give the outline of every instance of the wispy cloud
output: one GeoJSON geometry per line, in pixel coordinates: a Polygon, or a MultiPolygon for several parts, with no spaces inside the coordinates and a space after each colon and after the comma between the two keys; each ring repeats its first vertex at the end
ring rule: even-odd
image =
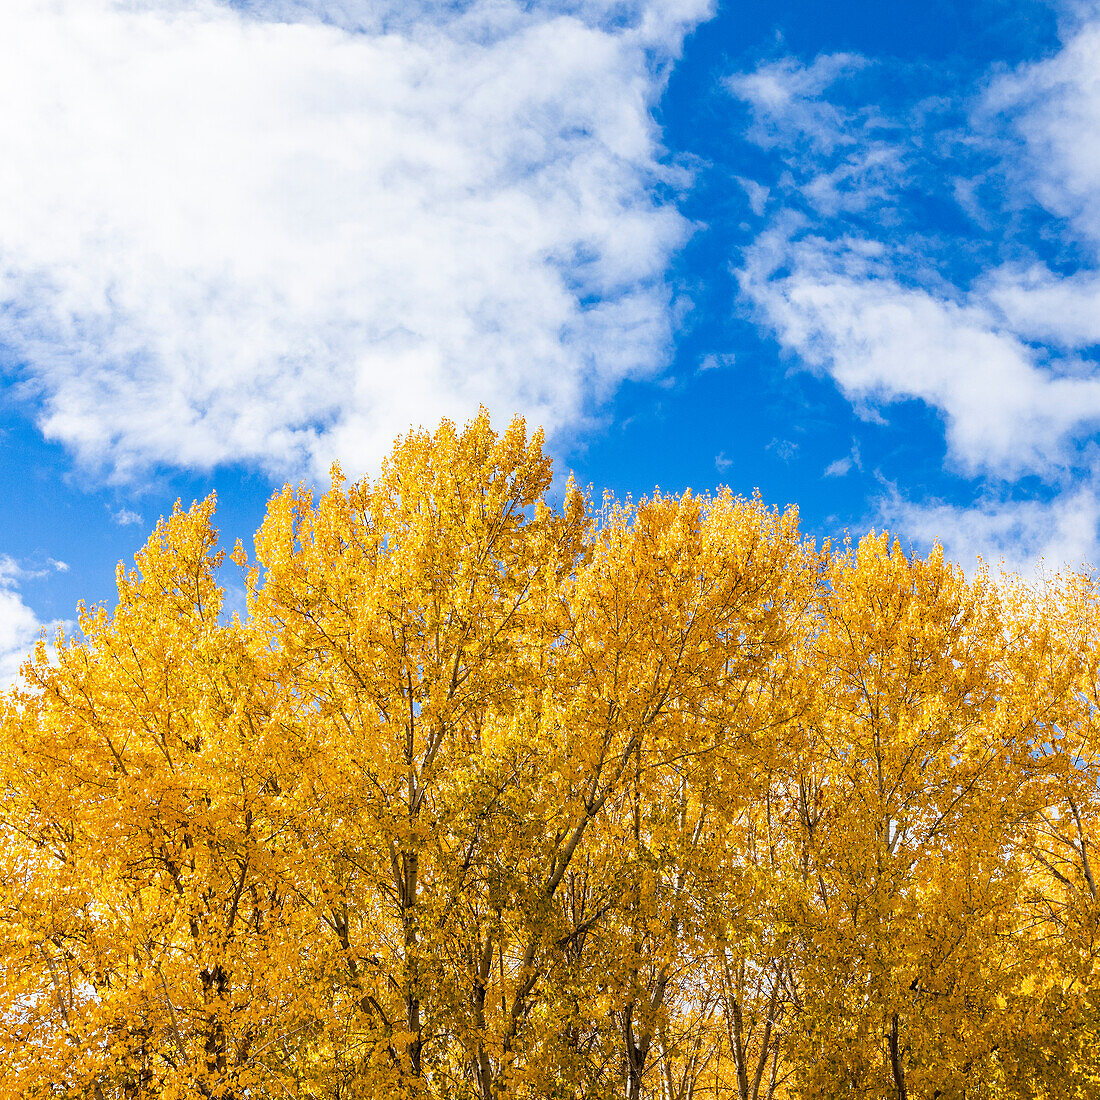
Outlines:
{"type": "Polygon", "coordinates": [[[134,510],[123,507],[116,510],[111,510],[110,514],[112,520],[116,525],[123,526],[138,526],[144,523],[142,515],[134,510]]]}
{"type": "Polygon", "coordinates": [[[862,471],[863,467],[858,442],[853,442],[851,452],[847,455],[837,459],[828,464],[823,472],[825,478],[845,476],[854,469],[862,471]]]}
{"type": "Polygon", "coordinates": [[[736,362],[736,356],[732,353],[709,353],[702,358],[697,369],[700,372],[726,369],[734,366],[736,362]]]}
{"type": "MultiPolygon", "coordinates": [[[[730,78],[725,87],[748,107],[750,138],[774,153],[778,166],[770,179],[772,216],[741,256],[737,271],[745,304],[796,364],[831,377],[856,410],[872,418],[891,403],[917,399],[940,413],[949,470],[978,502],[970,507],[934,499],[905,502],[902,490],[879,502],[880,511],[921,539],[936,535],[962,555],[1005,556],[1017,564],[1043,556],[1076,565],[1096,555],[1100,515],[1091,486],[1100,475],[1092,442],[1100,422],[1100,373],[1094,352],[1100,341],[1100,148],[1100,18],[1092,8],[1068,33],[1063,49],[1050,58],[975,82],[961,95],[914,94],[907,100],[876,103],[872,64],[848,55],[826,56],[807,64],[786,57],[730,78]],[[916,192],[954,210],[955,231],[942,234],[922,218],[916,192]],[[1025,476],[1045,487],[1038,496],[1018,491],[1025,476]]],[[[827,467],[833,477],[850,470],[848,458],[827,467]]]]}
{"type": "Polygon", "coordinates": [[[689,225],[655,188],[684,182],[666,164],[651,110],[686,31],[708,14],[710,0],[436,3],[355,3],[75,0],[9,0],[0,37],[0,148],[0,347],[24,367],[44,434],[121,480],[148,463],[199,468],[243,460],[278,472],[324,469],[335,456],[360,469],[410,424],[464,415],[483,402],[500,413],[525,412],[553,430],[575,423],[625,378],[656,372],[667,360],[673,323],[664,271],[689,225]]]}
{"type": "Polygon", "coordinates": [[[830,152],[838,146],[851,146],[859,140],[852,131],[850,114],[823,94],[839,80],[865,68],[871,62],[858,54],[838,53],[821,55],[808,65],[790,57],[764,62],[749,72],[734,74],[727,78],[726,85],[731,93],[750,104],[753,123],[747,136],[762,146],[788,148],[804,145],[817,152],[830,152]]]}
{"type": "Polygon", "coordinates": [[[795,456],[799,448],[797,443],[788,439],[783,439],[776,437],[771,440],[767,445],[766,449],[776,454],[784,463],[790,463],[795,456]]]}
{"type": "Polygon", "coordinates": [[[1071,222],[1078,239],[1084,238],[1092,247],[1094,260],[1100,247],[1100,126],[1100,11],[1094,3],[1081,6],[1077,21],[1061,50],[1053,56],[999,76],[990,83],[976,110],[977,122],[988,126],[1006,118],[1021,141],[1005,168],[1016,185],[1032,193],[1044,207],[1071,222]]]}

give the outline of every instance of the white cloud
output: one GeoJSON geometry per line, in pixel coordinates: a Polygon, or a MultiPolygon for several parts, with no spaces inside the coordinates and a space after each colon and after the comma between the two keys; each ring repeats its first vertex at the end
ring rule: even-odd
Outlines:
{"type": "Polygon", "coordinates": [[[1022,141],[1008,167],[1014,186],[1068,222],[1067,240],[1085,260],[1084,268],[1072,274],[1055,273],[1043,264],[1001,267],[988,275],[983,288],[1009,324],[1021,335],[1067,348],[1079,348],[1100,343],[1100,202],[1100,36],[1100,20],[1094,10],[1091,21],[1082,22],[1058,53],[993,80],[979,106],[976,117],[986,126],[1007,115],[1022,141]]]}
{"type": "Polygon", "coordinates": [[[807,365],[830,373],[849,400],[872,407],[915,397],[939,409],[944,417],[949,457],[964,473],[1013,477],[1028,472],[1048,473],[1058,467],[1065,438],[1100,421],[1100,378],[1057,377],[1039,363],[1036,350],[1010,330],[1001,328],[992,312],[982,303],[959,302],[928,289],[903,285],[894,275],[890,256],[870,241],[827,241],[814,235],[793,241],[783,230],[758,238],[739,274],[743,290],[782,345],[807,365]]]}
{"type": "Polygon", "coordinates": [[[1017,165],[1019,183],[1030,191],[1050,210],[1070,220],[1079,235],[1091,244],[1094,258],[1100,258],[1100,78],[1100,15],[1094,6],[1056,54],[993,80],[980,106],[980,115],[987,118],[1008,114],[1024,141],[1021,163],[1017,165]]]}
{"type": "MultiPolygon", "coordinates": [[[[805,65],[788,58],[731,78],[726,88],[750,104],[750,139],[777,152],[781,165],[768,208],[780,211],[743,254],[736,274],[754,315],[798,363],[830,376],[859,412],[872,419],[884,405],[913,398],[926,403],[942,415],[949,467],[961,475],[986,479],[973,507],[904,501],[896,490],[881,502],[882,518],[925,544],[938,537],[959,560],[985,559],[1028,570],[1042,557],[1052,569],[1097,559],[1100,510],[1095,448],[1081,446],[1100,426],[1100,374],[1093,354],[1100,337],[1100,18],[1094,5],[1083,7],[1061,50],[1047,59],[992,77],[969,101],[926,99],[891,119],[874,103],[852,108],[844,83],[865,66],[861,59],[838,54],[805,65]],[[956,244],[936,239],[935,225],[906,209],[912,188],[936,192],[938,185],[984,230],[1004,226],[1007,262],[993,265],[978,279],[951,281],[969,265],[956,244]],[[1065,261],[1059,270],[1026,256],[1035,240],[1019,229],[1021,209],[1038,202],[1061,221],[1043,231],[1061,230],[1065,261]],[[1019,500],[1011,484],[1026,475],[1038,475],[1050,500],[1019,500]],[[970,130],[956,129],[958,113],[970,110],[970,130]]],[[[849,472],[850,458],[830,464],[827,477],[849,472]]]]}
{"type": "Polygon", "coordinates": [[[1043,265],[1037,264],[1023,269],[1007,266],[996,269],[983,282],[982,293],[1000,313],[1006,325],[1025,338],[1045,342],[1066,349],[1079,349],[1100,343],[1100,275],[1089,270],[1071,275],[1056,275],[1043,265]]]}
{"type": "Polygon", "coordinates": [[[697,369],[699,373],[715,370],[724,370],[733,367],[736,362],[736,356],[732,353],[707,353],[700,362],[697,369]]]}
{"type": "Polygon", "coordinates": [[[823,477],[843,477],[853,470],[863,471],[863,466],[861,452],[858,441],[854,440],[849,454],[833,461],[827,465],[823,472],[823,477]]]}
{"type": "Polygon", "coordinates": [[[835,147],[856,144],[857,138],[850,125],[851,116],[822,94],[838,81],[869,65],[866,58],[854,54],[822,54],[807,66],[790,57],[763,63],[750,72],[734,74],[725,80],[728,92],[749,104],[754,121],[748,137],[764,147],[789,147],[804,141],[816,152],[831,152],[835,147]]]}
{"type": "Polygon", "coordinates": [[[0,556],[0,691],[12,685],[19,679],[19,666],[26,659],[39,635],[42,625],[33,610],[25,604],[18,590],[18,583],[23,573],[11,557],[0,556]]]}
{"type": "MultiPolygon", "coordinates": [[[[420,34],[443,28],[449,33],[485,43],[510,34],[529,14],[530,4],[517,4],[504,0],[334,0],[229,0],[230,6],[253,17],[274,22],[319,22],[362,34],[420,34]]],[[[609,30],[630,26],[648,40],[663,40],[683,33],[699,21],[701,8],[696,0],[559,0],[543,4],[546,11],[578,18],[589,25],[609,30]]],[[[164,0],[143,0],[148,8],[164,7],[164,0]]]]}
{"type": "Polygon", "coordinates": [[[751,211],[758,217],[762,217],[765,212],[770,189],[756,181],[743,177],[736,177],[736,181],[744,188],[751,211]]]}
{"type": "Polygon", "coordinates": [[[975,567],[979,557],[993,570],[1001,566],[1023,575],[1093,568],[1100,560],[1100,495],[1089,485],[1053,497],[1049,502],[988,497],[967,508],[940,502],[916,503],[902,499],[894,492],[881,503],[880,517],[886,525],[927,546],[939,540],[947,556],[968,568],[975,567]]]}
{"type": "Polygon", "coordinates": [[[807,66],[790,57],[764,63],[750,72],[734,74],[725,81],[725,90],[748,105],[752,121],[744,137],[760,146],[786,153],[787,170],[774,189],[742,177],[734,177],[747,193],[753,214],[762,216],[773,193],[779,197],[776,208],[786,208],[793,193],[819,215],[827,217],[863,211],[887,200],[906,177],[906,152],[899,138],[899,127],[873,104],[854,108],[840,106],[829,99],[830,90],[845,83],[873,63],[857,54],[822,54],[807,66]]]}
{"type": "Polygon", "coordinates": [[[110,513],[113,522],[120,526],[141,525],[144,521],[142,515],[134,510],[128,509],[123,507],[110,513]]]}
{"type": "Polygon", "coordinates": [[[667,360],[672,321],[664,267],[688,230],[678,211],[653,199],[653,182],[669,178],[651,109],[685,32],[708,13],[709,0],[586,1],[533,6],[514,0],[479,3],[241,3],[183,0],[157,4],[119,0],[7,0],[0,24],[0,338],[39,396],[41,429],[89,464],[106,466],[122,479],[149,462],[204,468],[228,461],[256,462],[278,473],[325,466],[335,456],[355,470],[372,462],[399,430],[488,406],[502,416],[521,410],[554,430],[574,422],[626,377],[655,371],[667,360]]]}
{"type": "MultiPolygon", "coordinates": [[[[731,78],[727,88],[750,103],[755,121],[749,135],[762,144],[790,152],[783,187],[804,214],[781,213],[745,253],[738,273],[744,295],[783,347],[809,367],[831,374],[844,394],[865,414],[891,402],[918,398],[943,415],[949,460],[960,473],[1011,479],[1030,472],[1053,477],[1080,458],[1069,444],[1094,431],[1100,421],[1100,381],[1093,363],[1077,354],[1100,342],[1100,273],[1086,266],[1072,276],[1058,275],[1042,264],[1000,266],[970,286],[953,286],[936,269],[952,267],[921,251],[929,242],[905,239],[892,208],[913,176],[913,149],[973,139],[936,130],[939,106],[920,103],[905,126],[890,120],[874,105],[843,109],[829,101],[835,87],[867,64],[860,57],[822,56],[808,66],[787,58],[731,78]],[[856,234],[836,217],[849,212],[869,213],[882,226],[881,237],[856,234]]],[[[1073,225],[1075,247],[1100,245],[1100,25],[1085,23],[1056,56],[993,80],[974,104],[974,126],[985,136],[1006,127],[1024,136],[1024,147],[1005,157],[1003,171],[1073,225]]]]}

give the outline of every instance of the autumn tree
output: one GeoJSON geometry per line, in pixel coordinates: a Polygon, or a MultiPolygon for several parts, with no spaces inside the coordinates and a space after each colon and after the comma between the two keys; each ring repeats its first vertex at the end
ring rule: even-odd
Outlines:
{"type": "Polygon", "coordinates": [[[118,570],[119,606],[112,616],[102,608],[80,609],[80,640],[61,641],[52,663],[42,645],[26,668],[28,685],[7,699],[4,722],[2,829],[4,961],[0,1014],[4,1090],[8,1096],[242,1096],[254,1093],[291,1063],[303,1029],[295,1005],[302,965],[298,943],[299,903],[292,888],[287,852],[269,811],[283,784],[278,761],[266,755],[268,702],[242,625],[221,620],[211,499],[161,523],[129,573],[118,570]]]}
{"type": "Polygon", "coordinates": [[[1041,587],[965,576],[937,551],[922,559],[878,534],[835,552],[801,536],[796,515],[724,493],[594,503],[571,483],[555,496],[542,438],[516,420],[499,436],[483,413],[461,430],[449,423],[402,437],[374,477],[349,483],[336,467],[327,493],[290,485],[273,496],[252,552],[233,550],[248,598],[242,615],[224,613],[213,498],[164,519],[118,583],[118,606],[81,608],[77,636],[37,650],[4,700],[0,728],[0,1097],[25,1098],[525,1100],[759,1100],[850,1095],[897,1099],[1095,1095],[1090,1049],[1097,1035],[1099,598],[1093,580],[1070,576],[1041,587]]]}
{"type": "Polygon", "coordinates": [[[800,763],[785,785],[786,827],[793,877],[800,884],[788,917],[799,932],[794,957],[799,1007],[792,1054],[800,1063],[800,1089],[813,1093],[895,1096],[997,1096],[1002,1069],[997,1056],[1010,1023],[1000,997],[1017,978],[1014,935],[1022,870],[1018,836],[1023,778],[1018,762],[1027,722],[1006,690],[1008,637],[997,592],[982,575],[970,582],[937,551],[924,560],[911,558],[885,536],[864,538],[855,552],[834,557],[813,641],[812,672],[817,700],[804,725],[800,763]]]}
{"type": "Polygon", "coordinates": [[[1027,869],[1017,917],[1029,957],[1022,982],[1001,992],[1021,1020],[1005,1051],[1010,1080],[1018,1093],[1026,1096],[1032,1080],[1043,1079],[1051,1097],[1100,1094],[1100,1076],[1094,1054],[1100,1035],[1100,857],[1100,592],[1095,578],[1072,575],[1048,579],[1039,585],[1011,584],[1007,601],[1013,632],[1018,640],[1009,688],[1026,720],[1026,751],[1020,758],[1027,780],[1021,833],[1015,839],[1027,869]]]}

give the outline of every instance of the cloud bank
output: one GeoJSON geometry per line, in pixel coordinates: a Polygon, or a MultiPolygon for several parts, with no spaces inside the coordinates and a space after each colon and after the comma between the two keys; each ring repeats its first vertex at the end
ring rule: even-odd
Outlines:
{"type": "Polygon", "coordinates": [[[577,423],[624,379],[658,371],[668,360],[673,319],[665,269],[690,228],[665,195],[685,182],[666,164],[651,110],[686,32],[708,15],[710,0],[586,0],[531,6],[512,0],[484,3],[346,3],[81,0],[8,0],[0,40],[0,285],[0,360],[49,439],[62,442],[81,462],[123,481],[158,463],[200,469],[234,461],[258,465],[277,476],[322,470],[336,457],[354,471],[369,465],[407,426],[470,413],[482,402],[502,416],[522,411],[553,431],[577,423]]]}

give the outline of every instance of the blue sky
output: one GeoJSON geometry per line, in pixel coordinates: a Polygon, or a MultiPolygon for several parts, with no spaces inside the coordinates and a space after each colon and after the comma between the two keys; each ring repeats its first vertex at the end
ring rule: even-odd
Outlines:
{"type": "Polygon", "coordinates": [[[224,535],[249,539],[274,488],[289,478],[320,482],[334,458],[352,475],[371,470],[399,431],[489,406],[500,425],[516,412],[546,426],[559,471],[622,495],[722,485],[800,508],[806,530],[823,537],[887,527],[919,550],[937,539],[968,568],[978,554],[1025,571],[1095,562],[1100,521],[1100,4],[1027,0],[924,0],[740,3],[699,0],[50,0],[8,0],[0,17],[0,479],[0,676],[7,679],[42,624],[71,620],[76,600],[111,600],[116,561],[130,559],[160,514],[216,489],[224,535]]]}

